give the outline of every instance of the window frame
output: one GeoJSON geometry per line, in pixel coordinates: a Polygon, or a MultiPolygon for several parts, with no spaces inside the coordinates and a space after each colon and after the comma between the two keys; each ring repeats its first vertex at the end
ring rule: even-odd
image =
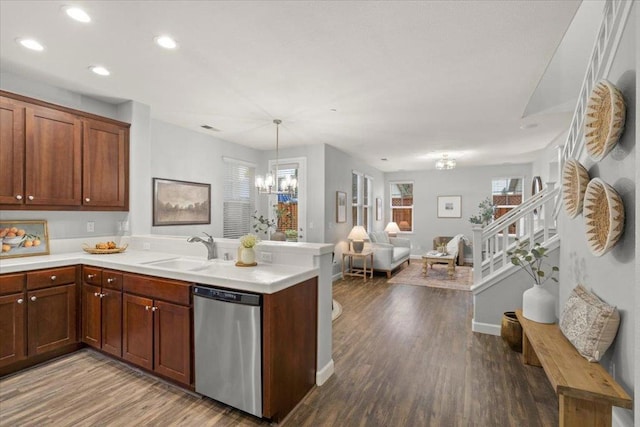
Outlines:
{"type": "Polygon", "coordinates": [[[411,234],[415,233],[415,195],[415,182],[408,180],[399,180],[395,181],[389,181],[389,222],[394,221],[394,210],[405,209],[410,210],[411,214],[410,215],[411,217],[410,230],[400,230],[399,234],[411,234]],[[397,187],[401,184],[411,184],[412,188],[411,195],[412,203],[408,206],[393,206],[393,186],[397,187]]]}
{"type": "Polygon", "coordinates": [[[238,238],[244,235],[252,232],[251,225],[251,218],[255,211],[256,205],[255,177],[257,165],[253,163],[242,160],[227,157],[223,157],[224,169],[224,176],[222,188],[223,203],[222,224],[222,233],[224,238],[238,238]],[[238,211],[241,215],[239,221],[234,221],[234,227],[228,226],[229,218],[238,217],[238,211]],[[240,169],[246,169],[245,179],[241,180],[235,180],[236,176],[242,175],[240,169]],[[241,227],[236,230],[230,230],[235,227],[236,223],[241,227]],[[229,185],[244,188],[228,188],[229,185]],[[248,194],[248,196],[243,196],[243,194],[248,194]],[[233,207],[233,211],[228,210],[233,207]],[[247,222],[242,225],[242,221],[247,222]],[[231,194],[232,197],[227,197],[231,194]]]}

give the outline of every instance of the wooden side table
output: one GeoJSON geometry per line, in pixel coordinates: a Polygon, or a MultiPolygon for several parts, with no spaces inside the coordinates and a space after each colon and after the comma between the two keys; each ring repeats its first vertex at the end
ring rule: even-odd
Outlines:
{"type": "Polygon", "coordinates": [[[344,279],[346,275],[351,276],[363,277],[365,283],[367,278],[367,274],[368,272],[371,279],[373,276],[373,251],[369,250],[363,250],[362,252],[358,253],[350,251],[343,252],[342,257],[342,278],[344,279]],[[354,258],[363,260],[363,264],[362,268],[353,267],[353,260],[354,258]],[[350,259],[348,261],[349,267],[345,268],[346,265],[345,260],[346,256],[350,259]],[[370,260],[370,265],[367,269],[367,258],[371,259],[370,260]]]}

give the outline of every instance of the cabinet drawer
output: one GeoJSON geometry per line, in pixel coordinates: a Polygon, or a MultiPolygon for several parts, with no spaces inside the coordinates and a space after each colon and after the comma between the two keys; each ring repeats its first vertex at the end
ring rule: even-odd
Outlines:
{"type": "Polygon", "coordinates": [[[31,290],[67,284],[74,283],[76,279],[76,266],[71,267],[67,267],[50,269],[32,272],[27,272],[27,289],[31,290]]]}
{"type": "Polygon", "coordinates": [[[103,270],[102,287],[117,290],[122,290],[123,284],[123,275],[121,272],[110,270],[103,270]]]}
{"type": "Polygon", "coordinates": [[[15,274],[6,274],[0,276],[0,295],[19,292],[23,291],[25,282],[26,275],[23,273],[17,273],[15,274]]]}
{"type": "Polygon", "coordinates": [[[177,303],[186,306],[190,305],[190,291],[191,287],[190,283],[166,279],[162,279],[154,277],[130,274],[123,274],[123,289],[126,292],[177,303]]]}
{"type": "Polygon", "coordinates": [[[97,286],[101,286],[102,280],[102,269],[94,267],[88,267],[84,266],[83,269],[83,280],[85,283],[97,286]]]}

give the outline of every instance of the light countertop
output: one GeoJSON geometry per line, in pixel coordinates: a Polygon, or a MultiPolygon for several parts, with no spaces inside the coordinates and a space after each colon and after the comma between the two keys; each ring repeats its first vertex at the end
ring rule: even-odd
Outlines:
{"type": "Polygon", "coordinates": [[[266,294],[274,293],[313,277],[318,276],[319,272],[317,268],[304,267],[280,264],[260,263],[254,267],[236,267],[234,262],[217,259],[207,261],[204,257],[183,256],[175,254],[127,249],[124,253],[112,254],[89,254],[82,251],[52,255],[4,259],[0,261],[0,274],[12,273],[80,264],[184,281],[266,294]],[[187,269],[168,268],[151,264],[155,262],[171,259],[186,260],[187,269]]]}

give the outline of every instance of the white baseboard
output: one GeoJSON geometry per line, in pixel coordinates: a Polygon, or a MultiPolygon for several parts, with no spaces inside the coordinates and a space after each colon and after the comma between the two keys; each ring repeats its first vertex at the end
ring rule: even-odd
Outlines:
{"type": "Polygon", "coordinates": [[[474,318],[472,321],[472,331],[475,332],[492,335],[499,336],[501,335],[501,325],[497,325],[478,322],[476,322],[474,318]]]}
{"type": "Polygon", "coordinates": [[[334,363],[332,358],[324,367],[317,371],[316,376],[316,386],[322,386],[334,373],[334,363]]]}

